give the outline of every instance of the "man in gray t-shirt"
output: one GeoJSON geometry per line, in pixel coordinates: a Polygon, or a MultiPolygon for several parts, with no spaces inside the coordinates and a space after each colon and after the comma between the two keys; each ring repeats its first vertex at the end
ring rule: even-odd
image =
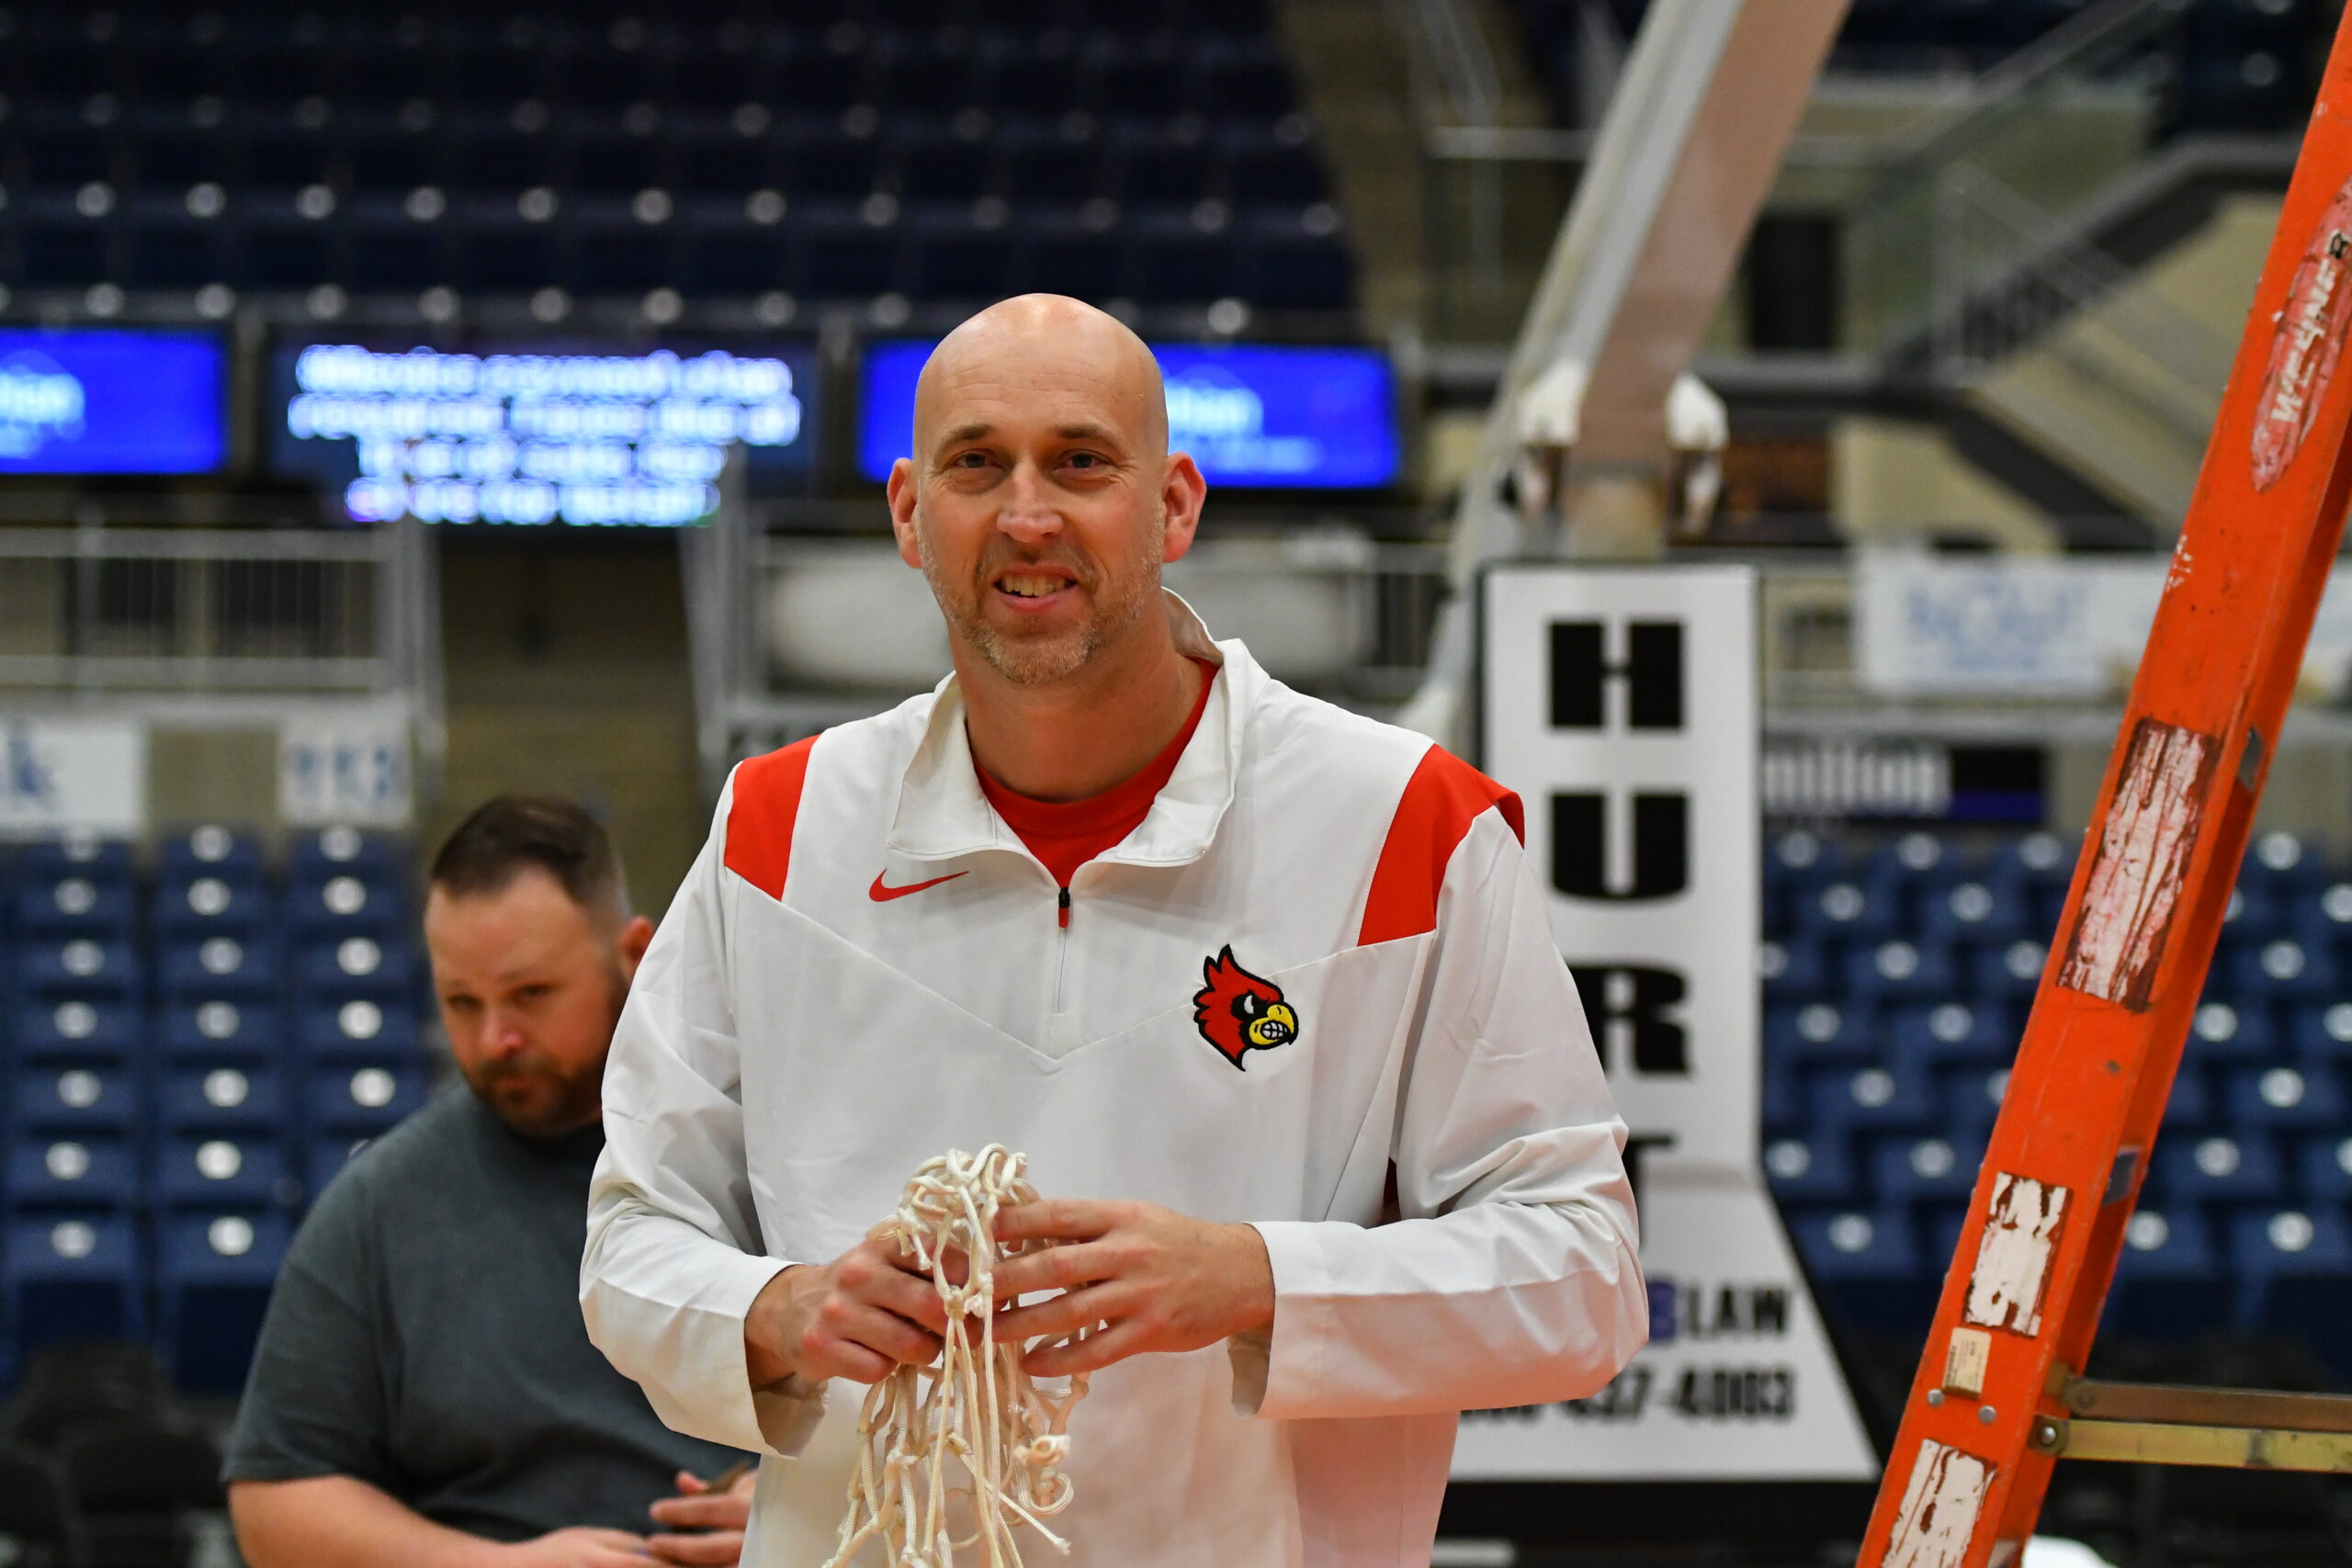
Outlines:
{"type": "Polygon", "coordinates": [[[324,1190],[294,1241],[270,1304],[224,1467],[240,1543],[254,1568],[486,1568],[485,1552],[514,1568],[644,1568],[649,1557],[693,1565],[736,1562],[750,1483],[709,1486],[742,1456],[672,1432],[587,1339],[576,1294],[589,1181],[602,1142],[599,1086],[610,1032],[652,928],[628,913],[617,862],[601,828],[570,802],[500,797],[468,818],[435,857],[424,924],[436,995],[455,1057],[471,1090],[451,1089],[363,1151],[324,1190]]]}

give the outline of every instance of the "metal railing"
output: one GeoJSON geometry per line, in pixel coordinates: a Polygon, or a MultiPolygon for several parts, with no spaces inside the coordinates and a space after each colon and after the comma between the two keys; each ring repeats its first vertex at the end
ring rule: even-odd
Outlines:
{"type": "MultiPolygon", "coordinates": [[[[707,525],[680,531],[697,712],[697,739],[706,788],[713,796],[734,761],[889,706],[946,673],[944,656],[925,663],[921,639],[937,626],[936,613],[920,579],[903,569],[888,539],[770,531],[772,522],[791,523],[793,508],[765,508],[745,501],[730,479],[723,478],[721,509],[707,525]],[[815,636],[837,641],[839,657],[805,657],[809,633],[788,624],[795,604],[790,579],[797,572],[809,581],[842,582],[863,595],[883,587],[874,616],[890,624],[876,633],[874,619],[830,621],[815,636]],[[848,680],[840,673],[861,662],[849,642],[867,635],[887,635],[892,649],[848,680]]],[[[1409,696],[1422,677],[1439,608],[1448,590],[1442,545],[1376,541],[1344,525],[1322,525],[1281,533],[1204,539],[1168,573],[1171,588],[1196,591],[1213,636],[1298,642],[1281,604],[1286,584],[1312,593],[1329,637],[1319,640],[1311,670],[1273,672],[1303,689],[1364,711],[1388,712],[1409,696]]]]}
{"type": "Polygon", "coordinates": [[[93,522],[68,527],[0,527],[0,704],[40,709],[105,707],[197,725],[231,715],[241,725],[271,705],[366,697],[393,703],[413,724],[422,779],[437,779],[444,731],[437,578],[432,543],[422,525],[405,522],[359,530],[248,528],[118,528],[93,522]]]}

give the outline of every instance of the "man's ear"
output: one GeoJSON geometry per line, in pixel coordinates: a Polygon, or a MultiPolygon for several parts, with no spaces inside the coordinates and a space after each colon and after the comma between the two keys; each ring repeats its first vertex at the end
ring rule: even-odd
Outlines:
{"type": "Polygon", "coordinates": [[[1162,560],[1169,563],[1181,559],[1193,544],[1205,500],[1206,481],[1189,453],[1171,453],[1166,460],[1161,493],[1164,518],[1162,560]]]}
{"type": "Polygon", "coordinates": [[[922,566],[920,539],[916,523],[917,487],[914,465],[909,457],[895,460],[888,483],[887,493],[894,535],[901,559],[909,566],[920,570],[922,566]]]}
{"type": "Polygon", "coordinates": [[[616,955],[625,980],[632,981],[654,934],[655,929],[649,918],[639,915],[634,917],[621,929],[616,939],[616,955]]]}

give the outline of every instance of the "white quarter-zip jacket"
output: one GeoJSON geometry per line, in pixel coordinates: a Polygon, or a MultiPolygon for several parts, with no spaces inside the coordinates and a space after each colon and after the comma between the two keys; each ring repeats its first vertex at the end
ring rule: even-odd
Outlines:
{"type": "Polygon", "coordinates": [[[1080,1568],[1329,1568],[1428,1563],[1459,1410],[1581,1397],[1606,1383],[1645,1339],[1647,1314],[1619,1121],[1518,831],[1518,800],[1425,739],[1289,691],[1168,596],[1180,649],[1221,665],[1196,730],[1141,826],[1060,888],[987,803],[973,768],[956,683],[738,767],[711,832],[639,972],[612,1045],[581,1288],[589,1335],[678,1431],[775,1456],[763,1463],[744,1562],[751,1568],[818,1568],[839,1523],[861,1389],[750,1384],[741,1332],[752,1298],[787,1263],[831,1261],[891,1213],[905,1180],[932,1155],[999,1142],[1028,1155],[1031,1179],[1046,1196],[1141,1200],[1261,1231],[1276,1283],[1272,1333],[1189,1354],[1136,1356],[1097,1373],[1070,1423],[1076,1503],[1055,1521],[1080,1568]]]}

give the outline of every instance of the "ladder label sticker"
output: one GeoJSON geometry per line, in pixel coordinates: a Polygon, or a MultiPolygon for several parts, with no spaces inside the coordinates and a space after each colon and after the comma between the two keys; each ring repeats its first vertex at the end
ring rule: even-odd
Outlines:
{"type": "Polygon", "coordinates": [[[1981,1395],[1989,1361],[1991,1337],[1985,1330],[1957,1326],[1952,1332],[1949,1344],[1941,1385],[1945,1390],[1973,1397],[1981,1395]]]}
{"type": "Polygon", "coordinates": [[[2179,895],[2201,827],[2206,784],[2220,747],[2214,736],[2143,717],[2134,729],[2102,829],[2080,906],[2055,984],[2143,1012],[2179,902],[2179,895]]]}
{"type": "Polygon", "coordinates": [[[2032,1337],[2038,1334],[2056,1244],[2069,1200],[2069,1190],[2002,1171],[1996,1176],[1988,1215],[1969,1285],[1963,1319],[1968,1323],[2032,1337]]]}
{"type": "Polygon", "coordinates": [[[1960,1568],[1994,1477],[1994,1468],[1984,1461],[1930,1439],[1924,1442],[1906,1484],[1883,1562],[1884,1568],[1960,1568]]]}
{"type": "Polygon", "coordinates": [[[2346,287],[2346,272],[2352,260],[2352,181],[2347,181],[2324,213],[2277,315],[2268,360],[2256,405],[2252,438],[2252,481],[2256,491],[2267,490],[2293,461],[2313,425],[2317,411],[2340,358],[2347,321],[2352,321],[2352,287],[2346,287]]]}

